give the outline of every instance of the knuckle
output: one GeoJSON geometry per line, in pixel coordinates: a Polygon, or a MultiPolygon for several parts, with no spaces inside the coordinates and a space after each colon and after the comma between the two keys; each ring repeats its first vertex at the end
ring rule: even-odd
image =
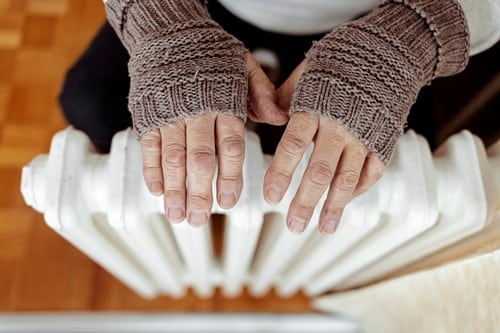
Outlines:
{"type": "Polygon", "coordinates": [[[224,155],[232,157],[239,157],[243,156],[244,150],[244,141],[242,137],[238,135],[233,135],[223,139],[221,143],[221,153],[224,155]]]}
{"type": "Polygon", "coordinates": [[[186,154],[185,149],[182,145],[178,144],[172,144],[167,146],[166,147],[163,156],[163,164],[170,165],[176,167],[185,165],[186,154]]]}
{"type": "Polygon", "coordinates": [[[360,145],[353,146],[351,150],[352,158],[355,160],[360,161],[365,159],[367,151],[364,145],[360,144],[360,145]]]}
{"type": "Polygon", "coordinates": [[[335,178],[333,183],[335,188],[338,190],[346,192],[351,191],[353,190],[356,185],[358,181],[358,173],[351,169],[340,172],[335,178]]]}
{"type": "Polygon", "coordinates": [[[190,129],[194,133],[204,133],[209,134],[208,131],[212,134],[213,127],[212,129],[213,123],[216,117],[216,113],[203,113],[195,115],[189,116],[185,119],[186,128],[190,129]]]}
{"type": "Polygon", "coordinates": [[[273,168],[269,170],[269,179],[272,180],[288,182],[290,180],[291,176],[291,175],[287,170],[283,170],[278,168],[273,168]]]}
{"type": "Polygon", "coordinates": [[[143,146],[144,151],[148,152],[149,151],[159,151],[161,148],[161,139],[159,135],[153,134],[145,134],[141,140],[142,148],[143,146]]]}
{"type": "Polygon", "coordinates": [[[189,193],[189,200],[191,204],[200,204],[207,203],[211,202],[212,199],[211,192],[205,192],[207,193],[200,192],[196,192],[198,193],[189,193]]]}
{"type": "Polygon", "coordinates": [[[378,159],[369,159],[369,163],[367,166],[367,176],[369,181],[373,183],[377,182],[383,175],[384,171],[385,168],[383,163],[378,159]]]}
{"type": "Polygon", "coordinates": [[[185,175],[183,172],[182,174],[177,172],[167,172],[164,176],[164,180],[165,188],[168,190],[173,190],[181,192],[181,191],[184,192],[186,187],[185,175]]]}
{"type": "Polygon", "coordinates": [[[185,125],[184,121],[176,121],[174,122],[169,123],[164,127],[166,127],[177,132],[181,133],[185,131],[185,125]]]}
{"type": "Polygon", "coordinates": [[[184,193],[183,191],[175,190],[166,190],[164,194],[165,200],[172,201],[183,201],[184,199],[184,193]]]}
{"type": "Polygon", "coordinates": [[[244,121],[240,118],[237,116],[232,115],[228,114],[218,114],[217,116],[218,120],[219,120],[223,121],[226,126],[228,126],[233,129],[241,129],[242,132],[244,128],[244,121]]]}
{"type": "Polygon", "coordinates": [[[306,147],[308,143],[307,141],[302,138],[297,134],[292,132],[289,132],[285,134],[281,143],[283,150],[289,154],[293,155],[297,155],[301,153],[306,147]]]}
{"type": "Polygon", "coordinates": [[[193,171],[198,173],[205,174],[211,173],[215,167],[215,156],[213,150],[207,147],[208,148],[198,148],[190,152],[190,157],[192,161],[192,164],[194,168],[193,171]]]}
{"type": "Polygon", "coordinates": [[[346,142],[346,138],[344,134],[337,132],[339,131],[333,131],[332,133],[331,131],[326,139],[329,145],[333,147],[342,147],[344,146],[346,142]]]}
{"type": "Polygon", "coordinates": [[[206,201],[210,199],[210,192],[197,192],[195,193],[190,193],[189,195],[191,199],[194,199],[202,201],[206,201]]]}
{"type": "Polygon", "coordinates": [[[313,123],[318,122],[318,117],[315,113],[305,112],[297,112],[294,116],[302,122],[313,123]]]}
{"type": "Polygon", "coordinates": [[[227,184],[228,183],[234,184],[235,183],[242,183],[242,175],[240,174],[235,175],[221,174],[220,176],[219,174],[218,181],[221,183],[227,184]]]}
{"type": "Polygon", "coordinates": [[[304,202],[305,201],[298,199],[300,200],[295,201],[293,205],[296,210],[303,212],[310,212],[315,209],[315,205],[310,203],[304,202]]]}
{"type": "Polygon", "coordinates": [[[333,176],[333,171],[331,167],[325,162],[315,162],[310,166],[310,170],[308,174],[309,180],[313,183],[317,185],[326,185],[330,183],[333,176]]]}
{"type": "Polygon", "coordinates": [[[377,170],[379,169],[371,171],[368,175],[368,178],[371,183],[375,183],[376,182],[382,178],[383,172],[382,170],[377,170]]]}
{"type": "Polygon", "coordinates": [[[234,165],[234,163],[230,164],[229,165],[223,162],[222,162],[220,163],[219,164],[218,175],[218,179],[220,180],[237,181],[241,180],[243,176],[243,171],[241,165],[234,165]]]}
{"type": "Polygon", "coordinates": [[[314,209],[314,205],[302,202],[298,203],[297,204],[297,208],[303,211],[308,212],[312,211],[314,209]]]}
{"type": "Polygon", "coordinates": [[[144,166],[143,169],[143,174],[145,178],[152,179],[157,179],[155,178],[161,179],[162,175],[162,170],[160,167],[152,166],[144,166]]]}
{"type": "Polygon", "coordinates": [[[342,207],[335,206],[334,203],[329,203],[327,206],[326,203],[322,210],[322,215],[326,218],[336,218],[341,215],[342,215],[343,209],[342,207]]]}

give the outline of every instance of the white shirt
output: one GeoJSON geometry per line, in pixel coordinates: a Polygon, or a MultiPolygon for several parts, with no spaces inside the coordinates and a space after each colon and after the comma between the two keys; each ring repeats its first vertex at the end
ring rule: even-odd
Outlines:
{"type": "Polygon", "coordinates": [[[236,16],[264,30],[281,33],[299,35],[321,33],[326,32],[343,23],[352,19],[361,14],[369,11],[378,5],[379,0],[264,0],[219,0],[219,2],[236,16]]]}
{"type": "MultiPolygon", "coordinates": [[[[379,4],[380,0],[218,0],[222,5],[236,16],[264,30],[278,33],[300,35],[326,32],[360,15],[369,11],[379,4]]],[[[490,47],[500,40],[500,0],[458,0],[462,6],[469,26],[471,41],[471,55],[481,52],[490,47]]]]}

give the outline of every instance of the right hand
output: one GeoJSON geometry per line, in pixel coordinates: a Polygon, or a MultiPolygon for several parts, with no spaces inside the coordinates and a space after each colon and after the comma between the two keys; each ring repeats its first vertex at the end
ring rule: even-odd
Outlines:
{"type": "MultiPolygon", "coordinates": [[[[207,222],[213,205],[212,188],[212,181],[215,171],[217,157],[218,161],[217,190],[217,202],[223,208],[228,209],[234,207],[240,197],[242,186],[242,168],[244,157],[244,122],[236,116],[212,113],[206,113],[170,123],[158,129],[152,130],[143,135],[140,141],[143,159],[143,173],[146,184],[150,192],[155,195],[164,195],[164,208],[167,219],[172,222],[182,222],[186,217],[191,226],[201,226],[207,222]]],[[[252,56],[248,53],[245,57],[248,71],[250,108],[249,116],[253,121],[281,125],[287,123],[288,117],[277,105],[277,98],[275,88],[252,56]]]]}

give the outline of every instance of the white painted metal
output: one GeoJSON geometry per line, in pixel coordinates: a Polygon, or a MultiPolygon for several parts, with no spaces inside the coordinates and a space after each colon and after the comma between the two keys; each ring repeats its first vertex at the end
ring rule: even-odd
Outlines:
{"type": "MultiPolygon", "coordinates": [[[[262,235],[261,242],[261,246],[257,250],[255,259],[253,263],[250,284],[250,292],[255,296],[263,296],[277,280],[280,274],[285,270],[287,266],[296,256],[305,242],[316,230],[321,206],[317,207],[314,211],[309,227],[301,235],[297,235],[290,232],[284,227],[286,223],[285,221],[289,204],[299,185],[301,177],[307,165],[307,162],[312,151],[312,147],[309,147],[300,163],[298,165],[291,183],[280,204],[275,206],[266,205],[265,213],[272,214],[269,222],[271,225],[266,228],[266,233],[262,235]]],[[[324,201],[325,197],[324,195],[320,201],[324,201]]]]}
{"type": "Polygon", "coordinates": [[[283,275],[279,282],[277,291],[283,296],[288,296],[294,293],[302,286],[314,276],[327,267],[332,265],[339,258],[346,255],[353,247],[361,242],[370,234],[383,227],[384,221],[379,208],[378,201],[379,189],[374,189],[367,192],[354,200],[344,211],[341,223],[334,234],[326,236],[321,234],[317,231],[312,235],[283,275]]]}
{"type": "Polygon", "coordinates": [[[365,283],[389,273],[406,264],[411,263],[479,231],[486,227],[492,220],[498,196],[494,183],[490,182],[495,178],[490,167],[481,141],[466,131],[463,135],[451,137],[434,155],[438,173],[437,182],[439,187],[438,194],[438,203],[440,215],[437,225],[414,240],[384,258],[345,283],[341,285],[341,289],[365,283]]]}
{"type": "MultiPolygon", "coordinates": [[[[488,161],[492,171],[494,184],[489,184],[496,189],[498,197],[496,201],[497,204],[500,205],[500,171],[499,173],[500,167],[500,141],[497,141],[494,145],[490,146],[487,151],[488,155],[488,161]]],[[[498,210],[498,207],[495,208],[498,210]]]]}
{"type": "MultiPolygon", "coordinates": [[[[105,165],[102,160],[98,163],[99,158],[89,153],[89,140],[81,133],[70,129],[59,133],[53,138],[50,155],[37,157],[28,167],[23,168],[22,191],[27,203],[32,204],[34,208],[44,213],[46,223],[63,237],[144,297],[152,297],[158,293],[159,289],[141,263],[134,260],[126,246],[110,228],[100,228],[91,208],[92,202],[96,202],[104,209],[105,201],[93,200],[93,196],[83,190],[89,187],[83,184],[82,179],[87,181],[98,177],[89,177],[99,173],[91,168],[105,165]]],[[[103,199],[108,196],[104,193],[106,182],[100,183],[103,188],[93,188],[103,199]]]]}
{"type": "Polygon", "coordinates": [[[242,193],[237,204],[233,209],[226,211],[220,209],[217,211],[226,215],[226,219],[222,265],[223,276],[222,285],[224,293],[228,296],[235,296],[239,294],[247,281],[249,268],[253,259],[263,222],[264,201],[262,199],[262,188],[264,173],[268,164],[260,148],[259,140],[256,134],[251,132],[246,132],[246,144],[245,159],[243,167],[244,180],[242,193]]]}
{"type": "Polygon", "coordinates": [[[348,254],[331,264],[322,272],[307,282],[305,286],[306,293],[310,295],[316,295],[336,287],[362,270],[382,258],[432,227],[437,221],[438,212],[437,207],[435,172],[430,152],[426,142],[418,137],[412,130],[404,136],[400,140],[391,164],[385,172],[384,179],[377,188],[380,192],[379,197],[379,206],[387,221],[384,226],[371,234],[350,250],[348,254]]]}
{"type": "Polygon", "coordinates": [[[54,137],[49,155],[39,156],[23,169],[22,190],[26,203],[43,213],[49,226],[145,298],[161,294],[181,297],[186,287],[192,287],[200,296],[209,297],[215,286],[220,286],[228,296],[238,295],[246,283],[254,295],[261,295],[275,284],[281,294],[288,295],[302,288],[312,295],[334,288],[342,288],[367,281],[483,229],[498,206],[498,198],[495,191],[500,188],[499,171],[500,144],[491,149],[489,158],[478,139],[466,132],[454,136],[432,157],[425,141],[411,131],[400,139],[394,160],[379,183],[347,206],[336,234],[332,236],[321,236],[316,229],[323,196],[310,224],[303,235],[292,235],[284,226],[287,209],[306,166],[311,148],[303,159],[281,204],[274,206],[267,204],[262,198],[262,180],[271,157],[262,155],[257,135],[247,132],[243,192],[237,206],[229,211],[214,205],[212,212],[225,215],[225,227],[223,253],[220,260],[214,256],[209,227],[193,228],[186,223],[170,224],[164,218],[162,198],[150,195],[143,183],[139,145],[129,130],[115,135],[110,155],[95,155],[86,136],[70,127],[54,137]]]}
{"type": "Polygon", "coordinates": [[[52,314],[0,314],[0,333],[161,333],[191,333],[195,332],[208,333],[230,332],[263,333],[273,332],[280,333],[308,333],[312,332],[345,333],[357,333],[361,332],[360,326],[353,321],[337,316],[314,314],[299,314],[287,315],[265,314],[150,314],[128,313],[124,314],[66,313],[52,314]]]}
{"type": "MultiPolygon", "coordinates": [[[[130,132],[122,132],[117,134],[113,142],[107,165],[107,172],[92,167],[94,178],[83,181],[85,185],[104,189],[109,186],[104,192],[108,197],[98,198],[93,206],[103,219],[100,223],[101,228],[108,228],[111,234],[116,233],[120,240],[126,244],[127,251],[131,251],[136,260],[144,265],[149,274],[153,277],[159,291],[177,296],[182,296],[184,289],[179,275],[173,272],[182,271],[182,266],[175,248],[171,242],[162,242],[157,235],[165,235],[168,231],[165,224],[158,221],[160,217],[155,215],[155,201],[148,198],[147,190],[143,183],[141,174],[134,171],[142,169],[139,143],[130,132]],[[107,221],[106,216],[101,214],[107,211],[107,221]],[[102,208],[102,203],[109,203],[102,208]],[[168,265],[163,264],[168,261],[168,265]]],[[[208,292],[208,286],[201,287],[201,283],[192,282],[195,288],[200,288],[200,292],[208,292]]],[[[85,192],[97,195],[101,192],[88,187],[85,192]]]]}

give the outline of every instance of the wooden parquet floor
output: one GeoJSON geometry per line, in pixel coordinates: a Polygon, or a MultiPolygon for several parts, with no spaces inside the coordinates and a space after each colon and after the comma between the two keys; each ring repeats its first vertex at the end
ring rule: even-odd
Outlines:
{"type": "Polygon", "coordinates": [[[87,311],[91,310],[184,311],[296,312],[311,310],[307,299],[301,294],[285,301],[272,294],[260,299],[254,299],[246,294],[235,299],[226,299],[218,291],[213,298],[206,300],[199,299],[190,293],[181,300],[173,300],[163,296],[149,302],[140,298],[49,229],[45,224],[41,215],[25,205],[19,190],[20,186],[21,167],[37,155],[48,151],[52,134],[67,126],[57,106],[57,97],[66,71],[77,58],[104,20],[103,0],[0,0],[0,311],[87,311]]]}
{"type": "MultiPolygon", "coordinates": [[[[95,311],[118,310],[146,311],[263,312],[300,312],[312,310],[306,297],[300,294],[288,299],[281,299],[272,292],[263,298],[252,298],[246,293],[235,299],[224,298],[219,291],[209,300],[199,299],[191,293],[179,300],[161,297],[151,301],[141,299],[46,226],[41,215],[25,205],[20,193],[21,168],[37,155],[48,151],[52,134],[67,126],[58,107],[57,98],[65,73],[75,61],[105,19],[102,0],[0,0],[0,311],[95,311]]],[[[397,275],[436,266],[448,261],[500,248],[500,226],[485,231],[467,246],[453,246],[442,252],[395,273],[397,275]]],[[[495,50],[491,59],[497,59],[495,50]]]]}

